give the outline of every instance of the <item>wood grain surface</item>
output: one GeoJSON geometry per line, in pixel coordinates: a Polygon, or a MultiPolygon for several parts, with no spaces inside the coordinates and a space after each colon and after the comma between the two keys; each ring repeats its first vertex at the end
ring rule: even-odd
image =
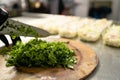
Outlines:
{"type": "Polygon", "coordinates": [[[1,56],[0,54],[0,73],[2,73],[2,75],[0,75],[0,80],[79,80],[83,79],[89,75],[92,74],[93,70],[97,67],[98,61],[97,55],[96,54],[92,49],[85,45],[79,42],[73,40],[65,39],[49,39],[46,41],[58,41],[65,42],[67,46],[71,49],[75,51],[75,57],[77,58],[77,62],[74,66],[74,67],[73,71],[72,69],[64,68],[35,68],[19,67],[6,67],[5,64],[5,56],[1,56]]]}

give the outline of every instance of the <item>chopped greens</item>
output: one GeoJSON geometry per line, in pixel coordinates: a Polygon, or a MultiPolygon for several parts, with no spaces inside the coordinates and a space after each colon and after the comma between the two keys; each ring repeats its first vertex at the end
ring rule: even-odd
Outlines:
{"type": "Polygon", "coordinates": [[[9,53],[9,58],[7,60],[7,64],[5,65],[10,66],[18,66],[33,67],[56,67],[63,66],[61,67],[73,68],[73,66],[76,62],[76,59],[74,57],[75,53],[66,46],[65,43],[61,42],[49,42],[41,40],[35,39],[31,40],[28,43],[24,44],[21,42],[17,42],[17,44],[16,45],[12,47],[12,49],[9,53]]]}
{"type": "Polygon", "coordinates": [[[3,47],[0,51],[0,55],[4,55],[3,56],[8,54],[8,53],[11,49],[7,47],[3,47]]]}

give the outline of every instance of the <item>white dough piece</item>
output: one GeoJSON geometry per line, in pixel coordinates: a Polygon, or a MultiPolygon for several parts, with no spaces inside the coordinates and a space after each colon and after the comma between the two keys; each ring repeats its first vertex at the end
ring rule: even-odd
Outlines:
{"type": "Polygon", "coordinates": [[[70,38],[74,38],[78,36],[78,29],[82,27],[86,24],[92,23],[94,20],[93,19],[83,18],[85,19],[81,18],[69,17],[66,23],[61,26],[63,27],[59,28],[59,32],[58,30],[60,36],[63,37],[70,38]]]}
{"type": "Polygon", "coordinates": [[[61,37],[72,38],[76,37],[77,35],[77,28],[74,24],[74,26],[69,25],[65,24],[67,25],[62,26],[60,30],[59,28],[59,34],[61,37]]]}
{"type": "Polygon", "coordinates": [[[78,29],[78,36],[79,36],[81,40],[93,42],[97,41],[100,37],[100,36],[104,30],[105,30],[108,26],[109,28],[112,23],[112,21],[109,21],[105,19],[102,19],[94,21],[94,23],[90,23],[89,25],[84,25],[84,27],[78,29]]]}
{"type": "Polygon", "coordinates": [[[103,38],[103,42],[104,44],[116,47],[120,47],[120,25],[118,26],[119,25],[114,25],[107,30],[106,31],[103,35],[102,38],[103,38]]]}

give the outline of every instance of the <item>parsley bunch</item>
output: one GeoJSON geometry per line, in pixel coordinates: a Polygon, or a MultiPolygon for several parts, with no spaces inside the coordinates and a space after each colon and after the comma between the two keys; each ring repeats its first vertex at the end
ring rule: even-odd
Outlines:
{"type": "Polygon", "coordinates": [[[34,39],[28,42],[29,43],[24,44],[20,42],[19,42],[14,46],[13,46],[11,51],[9,53],[9,58],[7,60],[7,64],[5,65],[10,66],[18,66],[33,67],[58,67],[63,66],[61,67],[73,68],[73,64],[77,63],[76,62],[76,59],[74,57],[75,53],[66,46],[65,43],[61,42],[48,42],[36,39],[34,39]]]}

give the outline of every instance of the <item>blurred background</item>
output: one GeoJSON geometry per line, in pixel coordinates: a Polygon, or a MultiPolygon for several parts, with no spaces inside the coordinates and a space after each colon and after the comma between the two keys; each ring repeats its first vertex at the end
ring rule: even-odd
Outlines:
{"type": "Polygon", "coordinates": [[[23,12],[34,13],[39,13],[52,14],[67,15],[71,15],[81,17],[90,17],[99,19],[101,18],[105,18],[115,20],[120,20],[120,9],[119,9],[120,7],[119,2],[120,4],[120,0],[0,0],[0,7],[1,7],[5,9],[9,12],[9,17],[23,16],[22,15],[23,12]]]}

